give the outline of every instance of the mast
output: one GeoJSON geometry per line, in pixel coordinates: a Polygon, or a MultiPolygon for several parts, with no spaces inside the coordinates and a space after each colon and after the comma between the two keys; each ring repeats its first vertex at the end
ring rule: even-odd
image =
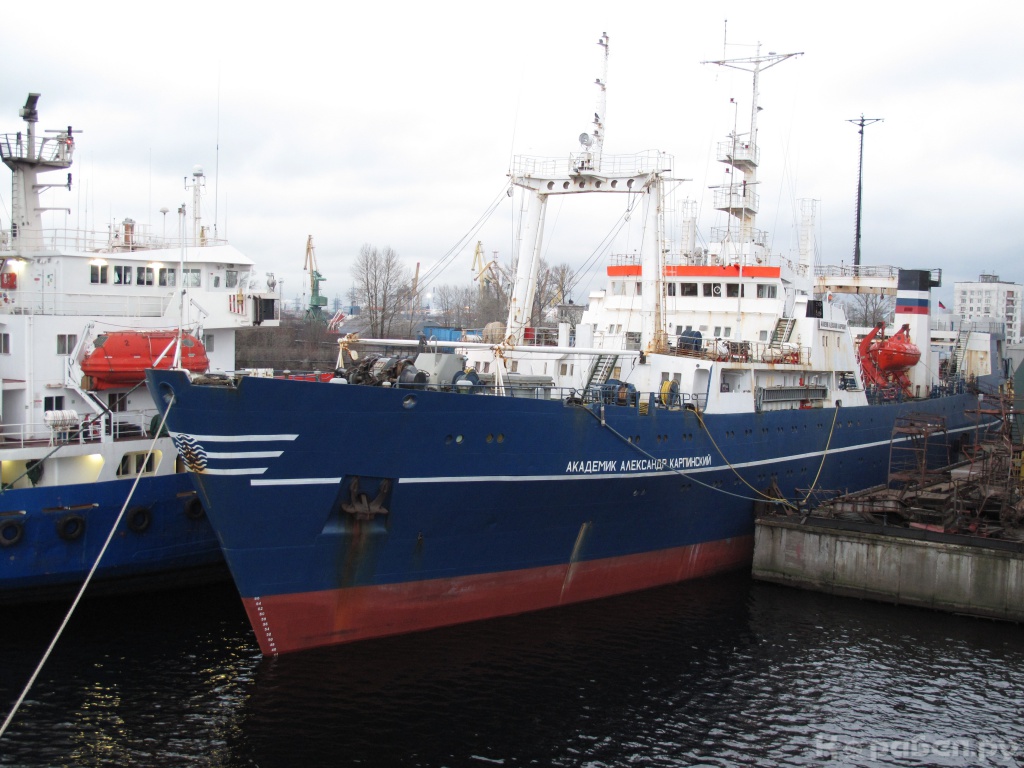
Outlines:
{"type": "Polygon", "coordinates": [[[205,177],[203,169],[201,165],[195,165],[193,169],[191,184],[186,176],[185,183],[186,190],[191,190],[193,194],[193,245],[198,246],[205,245],[205,231],[201,224],[201,200],[203,187],[205,186],[205,177]]]}
{"type": "MultiPolygon", "coordinates": [[[[752,73],[753,85],[749,133],[740,135],[735,128],[727,140],[719,143],[717,153],[719,161],[742,173],[742,181],[736,181],[733,176],[729,183],[715,189],[715,208],[729,214],[739,220],[740,235],[736,257],[737,262],[743,263],[753,256],[753,244],[761,240],[755,228],[759,204],[759,197],[755,190],[757,183],[757,168],[759,164],[759,151],[757,141],[757,119],[759,111],[759,82],[761,72],[790,58],[802,55],[802,52],[779,54],[772,52],[761,56],[759,43],[755,57],[749,57],[701,62],[738,69],[752,73]]],[[[724,242],[731,241],[727,232],[720,240],[724,242]]]]}
{"type": "MultiPolygon", "coordinates": [[[[529,209],[521,237],[516,274],[510,299],[508,316],[506,324],[506,340],[515,345],[522,344],[525,327],[529,324],[540,270],[540,257],[548,194],[519,178],[520,174],[528,175],[527,169],[512,172],[512,184],[532,189],[535,194],[529,205],[529,209]]],[[[606,106],[606,87],[608,66],[609,36],[604,32],[596,43],[601,47],[602,75],[594,81],[598,88],[597,110],[594,115],[594,134],[582,133],[579,137],[582,151],[571,160],[573,173],[600,172],[603,152],[604,128],[604,114],[606,106]]],[[[529,165],[534,166],[537,161],[530,161],[529,165]]]]}
{"type": "Polygon", "coordinates": [[[66,130],[45,131],[56,135],[44,138],[37,137],[36,126],[38,119],[37,102],[41,94],[29,92],[25,105],[19,113],[26,123],[25,132],[0,136],[0,156],[12,172],[11,246],[19,252],[39,251],[44,247],[41,212],[48,210],[61,210],[70,214],[70,209],[42,207],[40,203],[40,192],[45,189],[64,186],[70,191],[72,178],[69,172],[65,183],[38,183],[38,174],[52,170],[63,170],[71,167],[74,148],[73,131],[69,125],[66,130]]]}
{"type": "Polygon", "coordinates": [[[605,96],[608,49],[608,36],[603,34],[597,43],[601,46],[605,76],[595,81],[599,89],[598,111],[594,118],[595,134],[584,133],[579,137],[581,151],[564,159],[515,157],[510,175],[512,184],[526,190],[529,195],[529,210],[523,226],[516,278],[510,303],[505,342],[509,347],[521,345],[531,313],[539,269],[547,200],[553,195],[624,193],[643,196],[645,230],[643,240],[641,289],[643,322],[640,347],[650,353],[664,348],[665,332],[662,326],[660,300],[664,234],[663,179],[672,172],[672,156],[654,151],[626,156],[616,156],[610,164],[614,170],[605,172],[603,168],[603,108],[605,96]]]}
{"type": "Polygon", "coordinates": [[[859,267],[861,262],[861,223],[862,205],[864,130],[865,126],[885,120],[881,118],[865,119],[863,112],[859,119],[851,119],[847,121],[859,126],[860,142],[857,195],[856,202],[855,237],[854,268],[859,267]]]}

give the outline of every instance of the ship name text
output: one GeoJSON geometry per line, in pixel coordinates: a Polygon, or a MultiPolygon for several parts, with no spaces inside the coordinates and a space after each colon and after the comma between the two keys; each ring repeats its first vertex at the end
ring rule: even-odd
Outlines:
{"type": "Polygon", "coordinates": [[[639,472],[690,469],[711,466],[711,454],[702,456],[685,456],[669,458],[640,458],[620,461],[612,460],[591,460],[569,461],[565,470],[566,474],[585,474],[615,472],[639,472]]]}

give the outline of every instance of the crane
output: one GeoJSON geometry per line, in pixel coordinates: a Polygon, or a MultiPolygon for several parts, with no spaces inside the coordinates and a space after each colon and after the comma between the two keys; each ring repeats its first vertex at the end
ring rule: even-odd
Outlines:
{"type": "Polygon", "coordinates": [[[474,280],[479,282],[479,289],[481,294],[486,293],[487,288],[494,279],[494,274],[493,267],[497,264],[494,260],[485,263],[482,241],[478,241],[475,250],[472,268],[476,273],[474,280]]]}
{"type": "Polygon", "coordinates": [[[303,271],[309,271],[310,289],[310,302],[306,312],[306,321],[326,323],[326,319],[322,310],[327,304],[327,297],[320,293],[320,284],[326,280],[318,270],[313,242],[313,236],[309,235],[307,241],[304,267],[303,271]]]}

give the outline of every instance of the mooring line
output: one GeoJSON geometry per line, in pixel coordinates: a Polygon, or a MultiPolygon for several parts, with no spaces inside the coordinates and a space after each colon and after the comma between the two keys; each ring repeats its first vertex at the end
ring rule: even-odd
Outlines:
{"type": "MultiPolygon", "coordinates": [[[[56,633],[43,656],[2,725],[0,725],[0,738],[3,737],[58,642],[91,581],[120,523],[141,479],[142,475],[137,474],[131,489],[97,557],[56,633]]],[[[153,453],[157,441],[164,428],[169,410],[174,401],[174,396],[172,395],[163,414],[160,424],[154,435],[146,456],[146,462],[153,453]]]]}

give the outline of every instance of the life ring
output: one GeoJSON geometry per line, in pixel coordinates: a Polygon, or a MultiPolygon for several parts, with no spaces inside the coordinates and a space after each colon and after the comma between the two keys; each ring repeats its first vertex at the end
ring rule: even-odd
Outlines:
{"type": "Polygon", "coordinates": [[[205,515],[205,510],[200,499],[196,496],[191,499],[185,506],[185,513],[188,518],[192,520],[201,520],[205,515]]]}
{"type": "Polygon", "coordinates": [[[59,519],[56,524],[57,532],[60,537],[67,541],[74,541],[80,538],[85,531],[86,523],[85,519],[79,514],[69,514],[59,519]]]}
{"type": "Polygon", "coordinates": [[[24,531],[23,523],[19,520],[7,520],[0,524],[0,546],[7,547],[16,545],[21,541],[24,531]]]}
{"type": "Polygon", "coordinates": [[[151,525],[151,512],[149,508],[140,506],[130,509],[127,514],[127,524],[130,530],[140,534],[146,531],[151,525]]]}

